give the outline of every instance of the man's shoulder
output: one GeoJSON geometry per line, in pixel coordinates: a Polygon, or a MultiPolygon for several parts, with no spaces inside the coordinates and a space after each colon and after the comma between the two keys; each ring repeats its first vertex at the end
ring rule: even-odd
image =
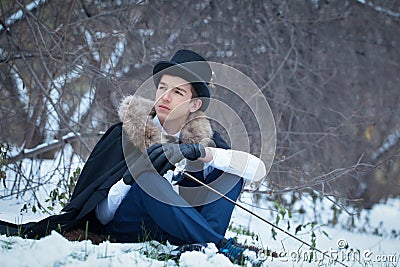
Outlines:
{"type": "Polygon", "coordinates": [[[122,131],[122,122],[117,122],[119,123],[112,124],[106,131],[103,136],[107,136],[113,133],[114,133],[114,134],[122,131]]]}
{"type": "Polygon", "coordinates": [[[122,129],[122,123],[120,122],[112,125],[103,133],[100,139],[97,143],[95,147],[95,148],[105,141],[105,140],[114,139],[119,136],[121,135],[122,129]]]}
{"type": "Polygon", "coordinates": [[[230,149],[230,145],[227,143],[218,131],[214,130],[213,133],[213,140],[217,148],[230,149]]]}

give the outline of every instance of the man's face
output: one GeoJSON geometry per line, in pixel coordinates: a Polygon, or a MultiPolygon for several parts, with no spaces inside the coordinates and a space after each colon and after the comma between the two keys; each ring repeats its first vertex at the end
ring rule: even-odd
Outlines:
{"type": "Polygon", "coordinates": [[[188,81],[180,77],[164,74],[161,78],[156,93],[156,99],[155,108],[157,115],[159,119],[162,124],[167,121],[169,123],[175,123],[179,126],[182,126],[190,112],[193,112],[199,109],[201,105],[201,100],[197,99],[192,99],[192,91],[193,87],[188,81]]]}

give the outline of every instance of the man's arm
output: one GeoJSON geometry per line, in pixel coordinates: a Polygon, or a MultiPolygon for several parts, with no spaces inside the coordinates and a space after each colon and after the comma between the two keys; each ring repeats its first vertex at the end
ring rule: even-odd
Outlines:
{"type": "Polygon", "coordinates": [[[264,163],[258,158],[246,152],[234,150],[217,148],[210,147],[206,147],[205,150],[206,151],[205,156],[198,159],[204,162],[208,165],[223,171],[240,176],[247,180],[254,182],[259,181],[265,177],[266,173],[266,169],[264,163]]]}

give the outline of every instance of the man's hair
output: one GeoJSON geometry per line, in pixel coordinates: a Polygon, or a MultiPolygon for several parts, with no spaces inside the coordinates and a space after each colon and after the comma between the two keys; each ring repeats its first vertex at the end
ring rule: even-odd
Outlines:
{"type": "Polygon", "coordinates": [[[191,87],[192,99],[197,98],[199,97],[198,93],[193,86],[193,84],[191,87]]]}

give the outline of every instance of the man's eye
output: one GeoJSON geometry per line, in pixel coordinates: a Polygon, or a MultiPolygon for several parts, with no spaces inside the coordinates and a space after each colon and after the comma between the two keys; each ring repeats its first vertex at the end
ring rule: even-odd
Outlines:
{"type": "Polygon", "coordinates": [[[159,85],[158,90],[166,90],[166,87],[162,86],[160,86],[159,85]]]}
{"type": "Polygon", "coordinates": [[[183,96],[183,93],[178,90],[176,90],[175,93],[180,95],[183,96]]]}

